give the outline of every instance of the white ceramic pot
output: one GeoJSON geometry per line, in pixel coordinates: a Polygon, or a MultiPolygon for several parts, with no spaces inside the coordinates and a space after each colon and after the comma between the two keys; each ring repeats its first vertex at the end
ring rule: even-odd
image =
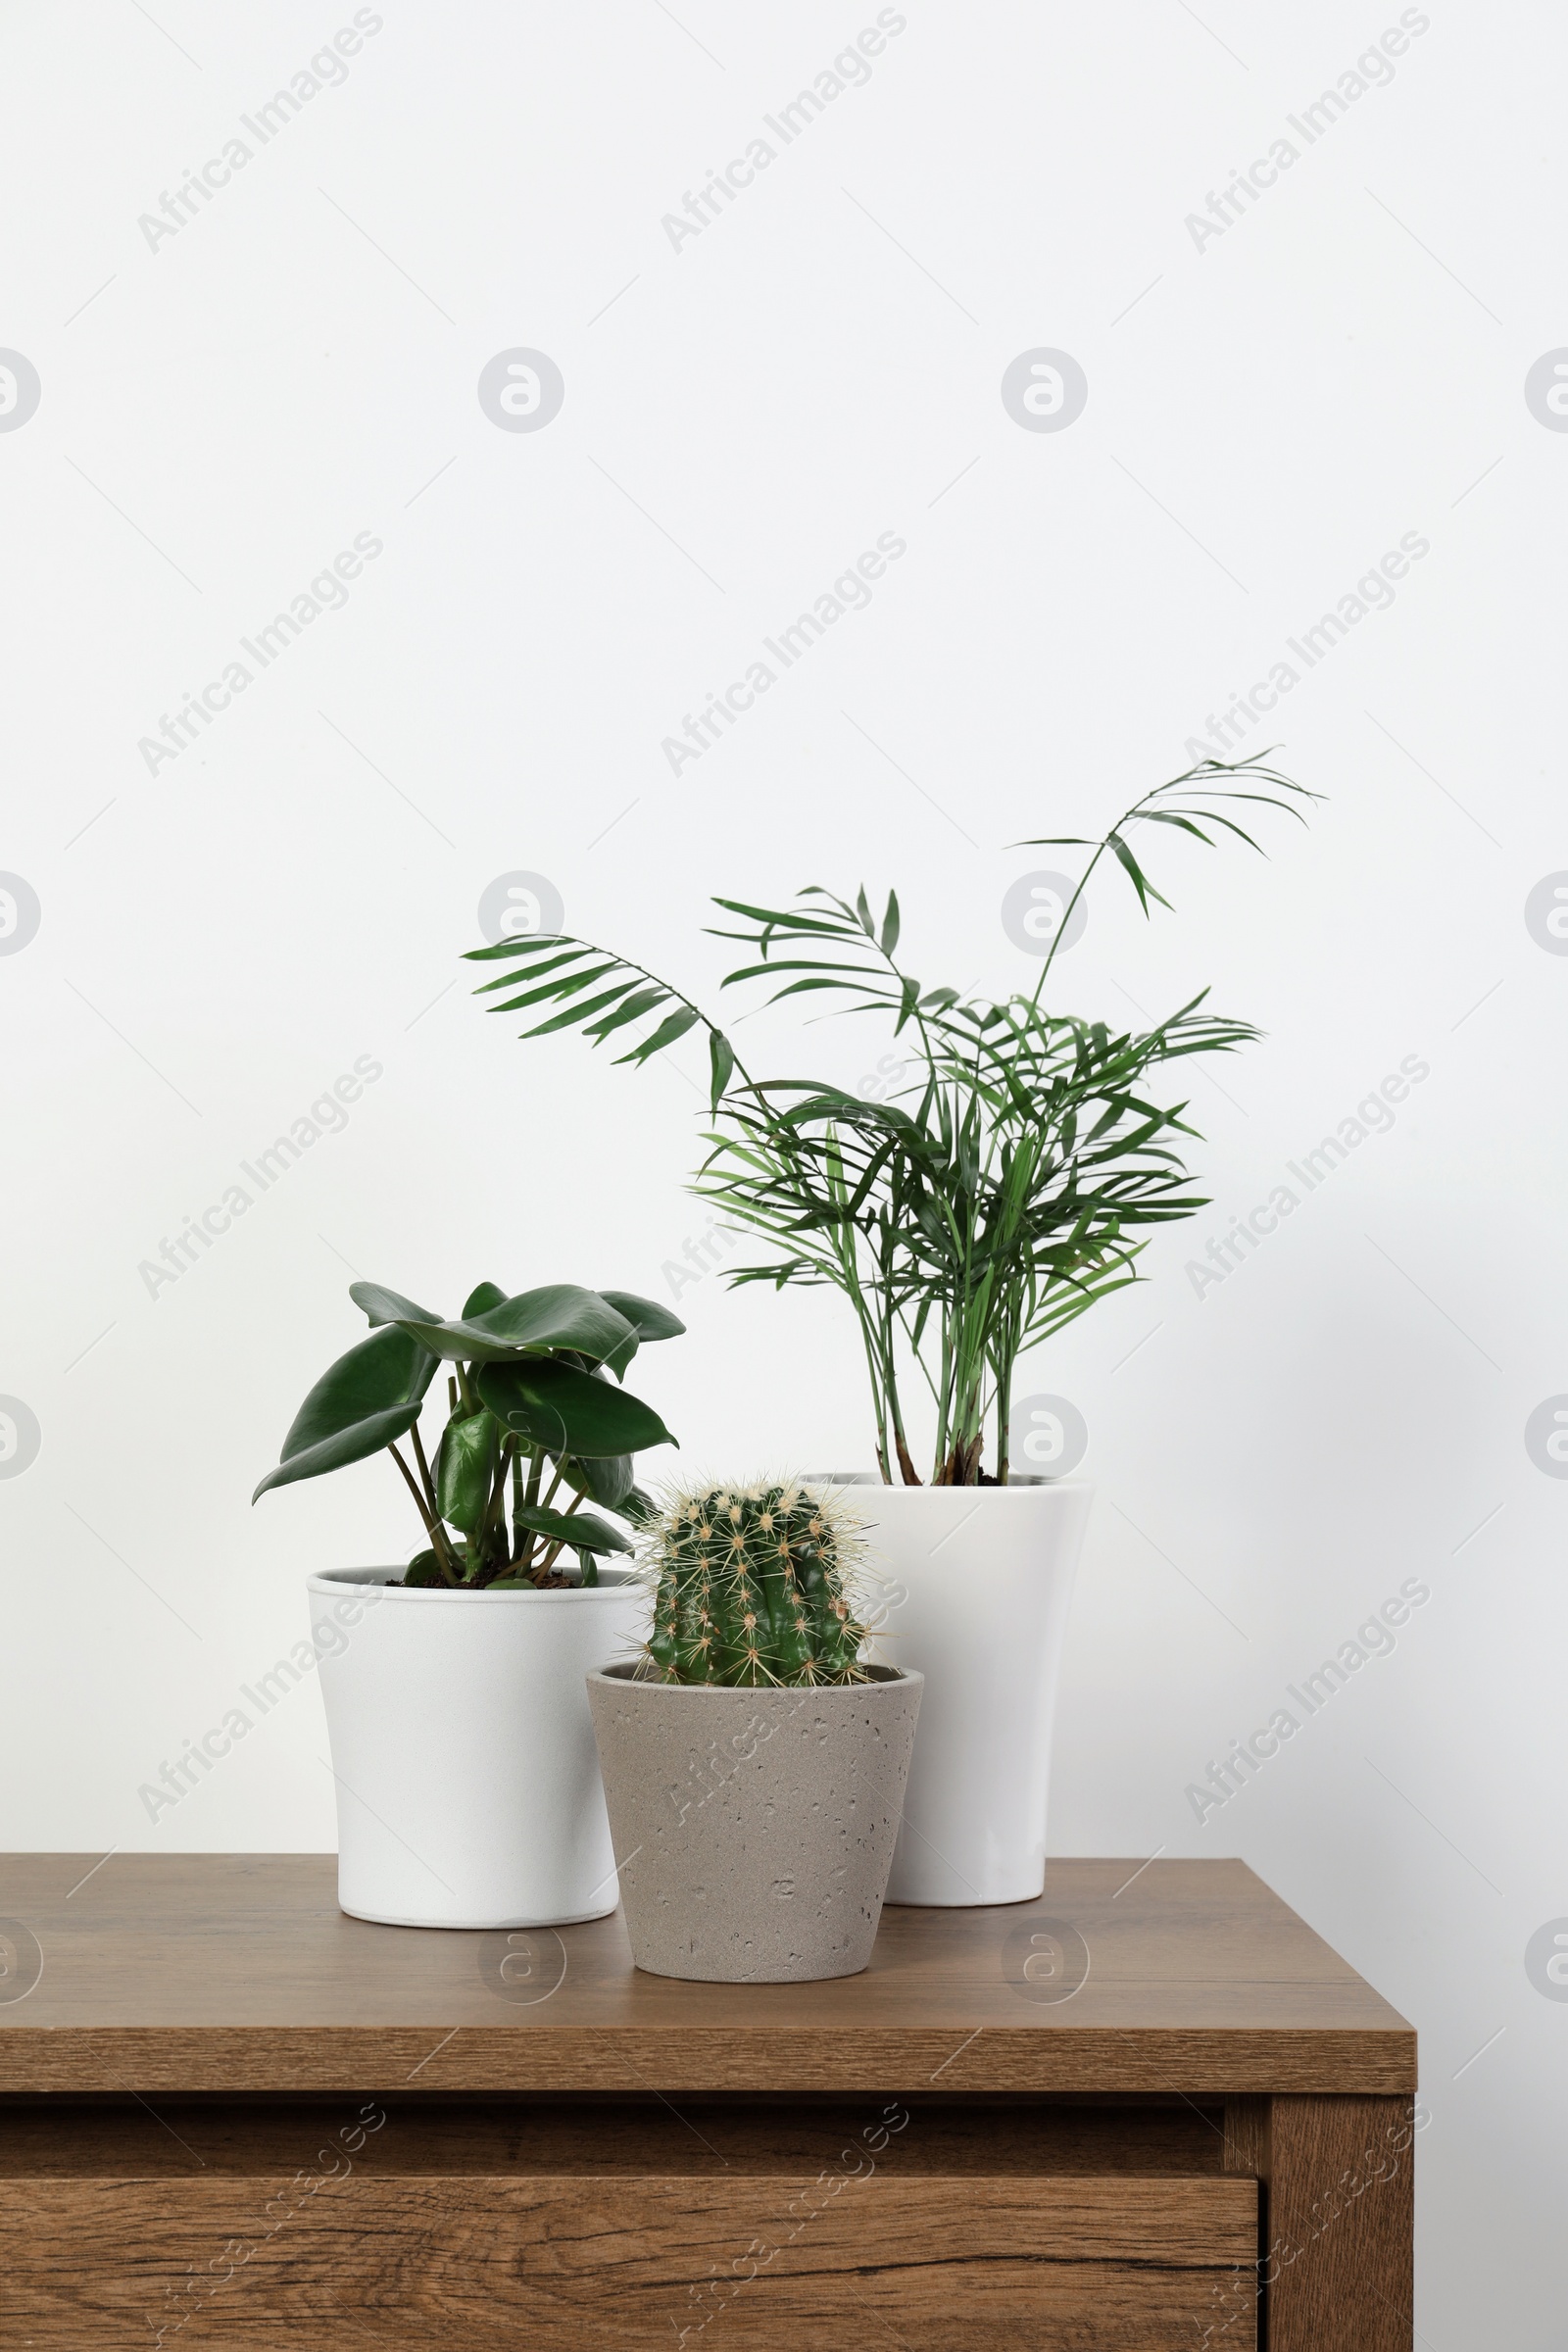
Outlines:
{"type": "Polygon", "coordinates": [[[866,1522],[874,1562],[889,1579],[875,1655],[926,1678],[919,1726],[886,1899],[894,1903],[948,1906],[1004,1904],[1039,1898],[1044,1886],[1048,1787],[1055,1692],[1071,1592],[1093,1491],[1087,1484],[1064,1481],[999,1488],[888,1487],[857,1483],[848,1498],[866,1522]]]}
{"type": "Polygon", "coordinates": [[[401,1569],[345,1569],[307,1579],[337,1791],[340,1906],[353,1916],[399,1926],[480,1929],[556,1925],[602,1916],[617,1905],[616,1873],[586,1691],[586,1674],[640,1650],[648,1628],[651,1600],[644,1585],[622,1572],[603,1571],[599,1586],[568,1591],[466,1592],[401,1587],[401,1569]]]}

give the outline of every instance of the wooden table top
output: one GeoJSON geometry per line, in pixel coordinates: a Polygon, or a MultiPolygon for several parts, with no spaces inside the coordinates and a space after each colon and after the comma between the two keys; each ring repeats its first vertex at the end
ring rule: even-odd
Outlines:
{"type": "Polygon", "coordinates": [[[412,2087],[430,2092],[933,2089],[949,2092],[1412,2093],[1416,2085],[1414,2030],[1240,1861],[1053,1860],[1040,1903],[977,1909],[887,1908],[869,1970],[857,1977],[800,1985],[704,1985],[644,1975],[632,1967],[621,1914],[579,1927],[514,1934],[389,1929],[352,1920],[337,1909],[335,1855],[115,1855],[0,1857],[0,2092],[163,2090],[300,2091],[412,2087]]]}

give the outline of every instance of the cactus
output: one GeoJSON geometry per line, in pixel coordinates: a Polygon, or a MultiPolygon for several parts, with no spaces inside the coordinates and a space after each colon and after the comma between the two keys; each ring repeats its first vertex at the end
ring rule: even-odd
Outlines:
{"type": "Polygon", "coordinates": [[[858,1654],[867,1630],[854,1603],[864,1546],[858,1522],[840,1505],[794,1482],[708,1487],[670,1494],[659,1516],[645,1525],[644,1557],[657,1586],[653,1628],[644,1658],[652,1680],[736,1686],[836,1685],[869,1679],[858,1654]]]}

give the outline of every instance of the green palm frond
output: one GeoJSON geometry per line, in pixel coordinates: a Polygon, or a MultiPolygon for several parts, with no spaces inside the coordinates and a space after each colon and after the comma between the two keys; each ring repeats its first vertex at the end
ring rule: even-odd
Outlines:
{"type": "Polygon", "coordinates": [[[716,1108],[738,1061],[724,1033],[690,999],[644,967],[585,941],[562,935],[514,937],[466,954],[467,961],[506,961],[512,968],[473,991],[480,996],[516,990],[486,1008],[493,1012],[531,1010],[550,1004],[565,1006],[518,1034],[526,1039],[577,1028],[599,1047],[607,1038],[643,1020],[653,1023],[629,1049],[613,1057],[619,1063],[642,1063],[668,1049],[700,1023],[709,1032],[712,1106],[716,1108]],[[595,992],[577,1001],[585,988],[595,992]]]}
{"type": "Polygon", "coordinates": [[[569,937],[509,939],[471,955],[509,967],[475,993],[499,998],[489,1009],[536,1014],[524,1037],[576,1031],[597,1046],[615,1038],[618,1062],[646,1063],[701,1026],[709,1039],[710,1129],[693,1189],[730,1228],[748,1230],[765,1246],[762,1258],[723,1270],[728,1285],[833,1286],[857,1315],[869,1369],[883,1475],[916,1479],[902,1412],[901,1370],[912,1357],[935,1402],[935,1476],[970,1483],[979,1475],[982,1425],[994,1410],[1002,1476],[1013,1371],[1022,1354],[1141,1276],[1138,1261],[1153,1232],[1207,1205],[1192,1188],[1184,1154],[1197,1136],[1186,1101],[1161,1101],[1164,1065],[1239,1049],[1259,1037],[1253,1025],[1210,1011],[1202,993],[1146,1031],[1048,1011],[1043,994],[1069,918],[1102,859],[1120,866],[1146,914],[1169,903],[1149,876],[1140,828],[1160,827],[1210,848],[1231,839],[1259,852],[1253,808],[1302,818],[1317,796],[1260,760],[1202,762],[1141,797],[1099,838],[1045,836],[1021,845],[1082,848],[1090,854],[1031,992],[995,1000],[921,981],[899,961],[902,915],[892,891],[878,920],[862,887],[853,901],[813,884],[784,907],[722,897],[712,903],[731,921],[710,934],[746,951],[720,988],[759,991],[761,1007],[807,998],[835,1015],[874,1014],[905,1042],[910,1073],[890,1101],[872,1102],[813,1077],[754,1079],[722,1027],[671,982],[588,941],[569,937]]]}

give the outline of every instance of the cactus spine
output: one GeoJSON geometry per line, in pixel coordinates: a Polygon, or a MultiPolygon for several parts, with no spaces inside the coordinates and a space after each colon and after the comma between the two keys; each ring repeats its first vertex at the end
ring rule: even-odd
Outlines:
{"type": "Polygon", "coordinates": [[[675,1495],[648,1530],[646,1557],[657,1578],[654,1625],[645,1655],[657,1680],[735,1686],[844,1684],[868,1679],[858,1655],[867,1630],[854,1606],[854,1587],[864,1546],[858,1525],[841,1506],[790,1482],[712,1487],[675,1495]]]}

